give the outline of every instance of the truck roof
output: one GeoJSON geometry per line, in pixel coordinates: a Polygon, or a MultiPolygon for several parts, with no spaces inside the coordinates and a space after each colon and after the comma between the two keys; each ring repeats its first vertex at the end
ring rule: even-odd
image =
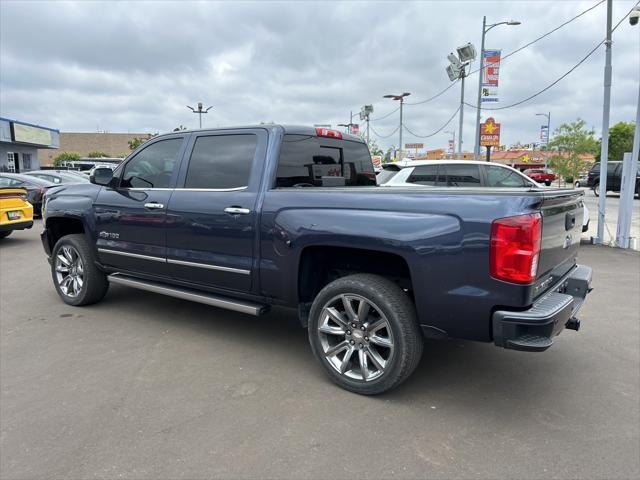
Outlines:
{"type": "MultiPolygon", "coordinates": [[[[253,129],[260,128],[269,130],[268,129],[278,128],[283,130],[284,134],[291,134],[317,136],[317,128],[321,128],[319,127],[299,125],[277,124],[260,124],[256,125],[229,126],[214,128],[192,129],[164,133],[158,136],[161,136],[183,133],[208,132],[216,132],[232,130],[253,129]]],[[[364,139],[358,136],[340,131],[336,129],[325,129],[340,132],[343,140],[355,141],[356,142],[365,143],[364,139]]]]}

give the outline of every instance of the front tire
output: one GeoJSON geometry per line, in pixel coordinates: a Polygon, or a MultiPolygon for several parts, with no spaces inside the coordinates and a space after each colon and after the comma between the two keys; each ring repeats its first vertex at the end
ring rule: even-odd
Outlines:
{"type": "Polygon", "coordinates": [[[54,285],[59,295],[64,302],[70,305],[77,306],[89,305],[99,301],[106,295],[109,285],[105,274],[97,268],[93,252],[84,234],[73,234],[62,237],[55,245],[52,254],[51,269],[54,285]]]}
{"type": "Polygon", "coordinates": [[[544,182],[545,186],[551,186],[551,183],[553,183],[549,180],[545,180],[544,182]]]}
{"type": "Polygon", "coordinates": [[[597,197],[599,197],[600,193],[600,188],[599,183],[595,183],[593,189],[594,195],[597,197]]]}
{"type": "Polygon", "coordinates": [[[335,280],[323,288],[314,300],[310,313],[308,332],[313,353],[331,379],[342,388],[356,393],[368,395],[380,394],[394,388],[406,380],[416,367],[422,355],[423,341],[413,302],[401,288],[386,278],[370,274],[355,274],[335,280]]]}

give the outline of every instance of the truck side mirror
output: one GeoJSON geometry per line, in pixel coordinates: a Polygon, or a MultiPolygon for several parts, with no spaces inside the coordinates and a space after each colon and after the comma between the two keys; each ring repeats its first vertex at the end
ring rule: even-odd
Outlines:
{"type": "Polygon", "coordinates": [[[111,182],[113,178],[113,173],[112,169],[104,167],[96,168],[90,176],[90,182],[94,184],[99,185],[108,186],[111,182]]]}

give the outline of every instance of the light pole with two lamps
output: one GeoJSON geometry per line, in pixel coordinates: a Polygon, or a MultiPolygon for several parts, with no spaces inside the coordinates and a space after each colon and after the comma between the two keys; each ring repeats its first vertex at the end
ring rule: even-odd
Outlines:
{"type": "Polygon", "coordinates": [[[201,130],[202,126],[202,114],[206,114],[213,107],[211,106],[210,106],[205,109],[203,109],[203,104],[200,102],[198,102],[197,106],[197,110],[190,106],[186,106],[194,113],[197,113],[199,116],[199,127],[201,130]]]}

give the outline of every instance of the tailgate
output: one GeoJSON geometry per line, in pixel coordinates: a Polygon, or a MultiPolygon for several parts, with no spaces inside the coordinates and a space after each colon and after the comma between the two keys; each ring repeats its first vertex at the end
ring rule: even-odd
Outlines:
{"type": "Polygon", "coordinates": [[[577,190],[549,190],[544,193],[541,209],[542,219],[542,232],[541,249],[539,261],[538,274],[534,290],[536,297],[556,282],[552,279],[565,275],[575,264],[582,231],[583,209],[582,197],[584,192],[577,190]]]}

